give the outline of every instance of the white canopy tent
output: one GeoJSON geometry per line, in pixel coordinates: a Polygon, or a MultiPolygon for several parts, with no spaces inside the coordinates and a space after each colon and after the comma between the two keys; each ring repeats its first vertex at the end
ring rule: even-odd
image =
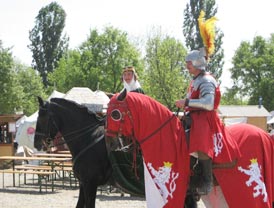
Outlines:
{"type": "Polygon", "coordinates": [[[74,101],[82,105],[86,106],[89,110],[99,113],[105,113],[106,111],[106,109],[110,99],[109,98],[106,94],[105,92],[99,90],[93,91],[88,88],[84,87],[73,87],[72,89],[68,91],[64,97],[65,99],[74,101]]]}

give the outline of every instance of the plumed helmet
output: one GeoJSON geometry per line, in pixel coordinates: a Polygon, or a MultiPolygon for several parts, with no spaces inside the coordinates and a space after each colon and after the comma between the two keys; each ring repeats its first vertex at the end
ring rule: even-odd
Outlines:
{"type": "Polygon", "coordinates": [[[205,56],[206,55],[204,50],[202,49],[200,50],[194,50],[188,53],[185,59],[185,61],[191,61],[194,67],[201,70],[205,70],[206,68],[207,62],[205,56]]]}

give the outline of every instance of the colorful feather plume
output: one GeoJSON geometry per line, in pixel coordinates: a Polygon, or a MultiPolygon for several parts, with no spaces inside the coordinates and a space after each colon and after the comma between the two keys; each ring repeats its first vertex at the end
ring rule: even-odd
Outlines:
{"type": "Polygon", "coordinates": [[[206,47],[207,57],[208,57],[212,55],[214,53],[215,47],[214,43],[215,39],[215,23],[217,20],[217,18],[215,17],[211,17],[211,18],[206,20],[204,19],[205,13],[203,10],[200,13],[198,20],[199,28],[200,32],[203,42],[205,49],[206,47]]]}

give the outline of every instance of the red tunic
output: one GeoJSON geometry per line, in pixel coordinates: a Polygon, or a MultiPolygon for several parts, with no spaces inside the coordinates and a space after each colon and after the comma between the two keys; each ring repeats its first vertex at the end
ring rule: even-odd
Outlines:
{"type": "MultiPolygon", "coordinates": [[[[205,153],[213,159],[214,163],[230,162],[235,159],[240,157],[240,152],[237,144],[232,140],[230,135],[226,131],[223,124],[218,115],[217,111],[220,101],[221,95],[220,90],[218,85],[215,91],[214,110],[210,111],[205,110],[197,108],[193,108],[189,107],[185,109],[190,113],[190,115],[192,120],[190,134],[190,142],[189,149],[190,153],[200,151],[205,153]]],[[[193,85],[194,80],[190,83],[189,92],[189,99],[200,99],[200,89],[194,90],[193,85]]]]}

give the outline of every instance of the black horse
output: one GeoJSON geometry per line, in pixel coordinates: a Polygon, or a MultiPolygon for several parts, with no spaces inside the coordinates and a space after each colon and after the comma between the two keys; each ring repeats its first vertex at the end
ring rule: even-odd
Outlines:
{"type": "Polygon", "coordinates": [[[34,147],[41,151],[44,143],[52,139],[59,132],[61,133],[72,155],[73,165],[73,169],[75,176],[79,181],[80,188],[79,193],[79,197],[76,208],[88,207],[91,208],[95,207],[95,203],[97,188],[99,186],[107,183],[112,173],[112,168],[108,156],[105,144],[104,133],[104,129],[105,119],[99,117],[94,113],[89,112],[86,108],[76,104],[76,103],[66,101],[65,99],[59,99],[55,98],[50,101],[52,102],[45,102],[40,98],[38,98],[40,107],[39,110],[34,141],[34,147]]]}
{"type": "MultiPolygon", "coordinates": [[[[144,185],[143,178],[136,179],[132,166],[133,157],[131,153],[125,155],[118,152],[112,153],[108,153],[106,147],[104,133],[105,117],[102,117],[90,111],[84,106],[78,104],[72,101],[59,98],[52,98],[50,102],[43,101],[41,98],[38,98],[39,104],[39,112],[34,140],[34,147],[40,150],[52,143],[57,133],[61,133],[72,155],[74,176],[79,180],[80,187],[79,196],[76,208],[86,207],[91,208],[95,207],[95,203],[97,188],[99,185],[111,184],[121,189],[125,192],[139,196],[144,196],[144,185]]],[[[142,159],[140,155],[137,155],[136,171],[139,176],[142,176],[142,159]]]]}
{"type": "MultiPolygon", "coordinates": [[[[144,188],[143,169],[142,158],[140,154],[133,156],[132,152],[125,153],[119,152],[112,152],[108,153],[106,146],[104,134],[105,117],[101,117],[90,111],[85,107],[74,102],[59,98],[52,98],[50,102],[43,101],[41,98],[38,98],[39,104],[39,115],[37,121],[34,143],[35,148],[40,150],[44,147],[48,146],[48,143],[52,142],[58,132],[61,133],[72,155],[73,163],[73,170],[75,175],[79,181],[80,186],[78,202],[76,207],[80,208],[84,207],[95,208],[96,191],[98,186],[110,183],[120,188],[125,192],[139,196],[144,196],[144,188]],[[135,161],[135,169],[131,167],[134,159],[135,161]]],[[[186,198],[185,208],[196,208],[196,202],[191,195],[186,198]]]]}

